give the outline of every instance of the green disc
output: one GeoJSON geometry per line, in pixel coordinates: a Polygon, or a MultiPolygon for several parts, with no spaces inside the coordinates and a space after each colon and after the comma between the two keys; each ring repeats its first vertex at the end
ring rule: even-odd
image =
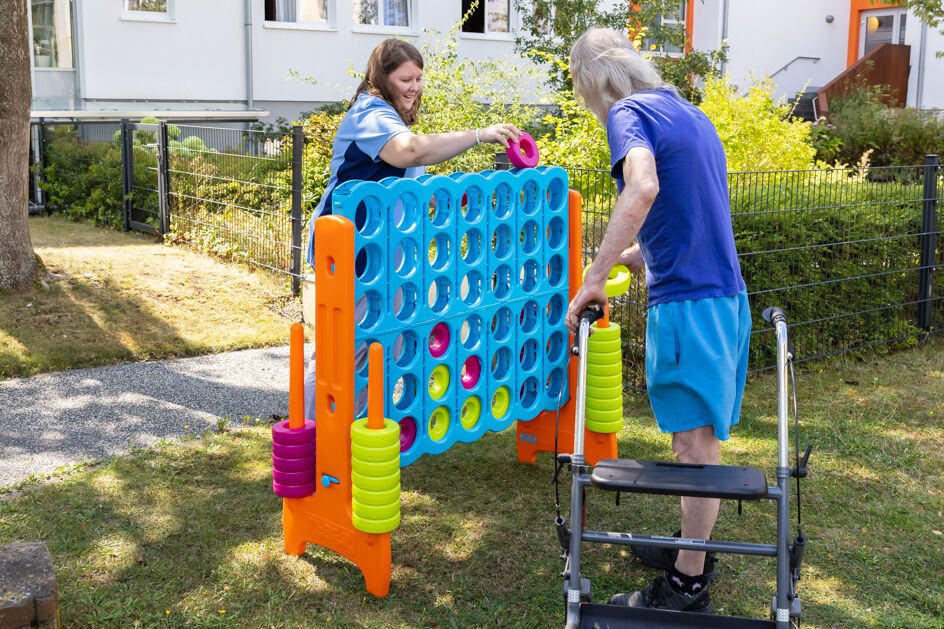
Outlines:
{"type": "Polygon", "coordinates": [[[400,468],[399,462],[399,458],[375,462],[365,461],[352,457],[352,469],[364,476],[373,478],[389,476],[400,468]]]}
{"type": "Polygon", "coordinates": [[[396,472],[387,476],[377,477],[364,475],[352,469],[352,487],[357,487],[369,491],[386,491],[400,484],[400,468],[396,472]]]}
{"type": "Polygon", "coordinates": [[[353,526],[362,532],[379,534],[388,533],[396,529],[400,523],[400,515],[399,511],[396,515],[381,521],[361,518],[357,515],[352,513],[352,522],[353,526]]]}
{"type": "Polygon", "coordinates": [[[399,483],[397,485],[389,489],[381,491],[368,491],[356,485],[352,485],[352,497],[361,504],[374,506],[388,504],[395,501],[399,501],[401,492],[401,487],[399,483]]]}
{"type": "Polygon", "coordinates": [[[379,506],[362,504],[356,500],[352,500],[352,511],[361,518],[373,520],[384,520],[396,515],[400,510],[400,504],[398,500],[379,506]]]}
{"type": "Polygon", "coordinates": [[[510,405],[510,394],[509,390],[506,386],[502,386],[494,394],[491,401],[491,407],[492,415],[497,418],[502,418],[508,412],[510,405]]]}
{"type": "Polygon", "coordinates": [[[374,447],[363,445],[352,437],[351,448],[352,456],[362,461],[374,462],[387,461],[399,458],[400,448],[399,441],[382,447],[374,447]]]}
{"type": "Polygon", "coordinates": [[[429,419],[428,424],[428,434],[431,440],[438,441],[444,438],[448,430],[450,422],[450,415],[447,406],[440,406],[434,410],[429,419]]]}
{"type": "Polygon", "coordinates": [[[367,418],[364,418],[354,421],[351,426],[351,440],[368,447],[382,447],[395,443],[399,444],[399,424],[387,418],[384,419],[384,428],[377,430],[371,429],[367,427],[367,418]]]}
{"type": "Polygon", "coordinates": [[[470,429],[477,425],[481,415],[481,400],[476,396],[471,396],[466,401],[461,409],[460,420],[462,426],[467,429],[470,429]]]}

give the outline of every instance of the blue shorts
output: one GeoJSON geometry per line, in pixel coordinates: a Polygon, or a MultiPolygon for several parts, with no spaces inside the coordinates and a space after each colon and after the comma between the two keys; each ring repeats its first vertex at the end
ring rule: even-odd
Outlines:
{"type": "Polygon", "coordinates": [[[738,423],[747,369],[751,318],[746,291],[741,291],[737,296],[666,302],[649,307],[646,337],[646,375],[648,396],[660,430],[665,433],[681,432],[705,426],[713,426],[715,435],[720,440],[728,440],[731,426],[738,423]]]}

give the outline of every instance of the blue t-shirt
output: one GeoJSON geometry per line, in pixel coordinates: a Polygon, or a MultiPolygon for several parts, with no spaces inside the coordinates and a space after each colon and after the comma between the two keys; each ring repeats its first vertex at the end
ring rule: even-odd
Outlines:
{"type": "Polygon", "coordinates": [[[379,181],[389,176],[415,178],[426,172],[424,167],[398,168],[383,161],[379,156],[381,149],[392,138],[401,133],[410,131],[393,106],[378,97],[362,92],[344,117],[337,130],[333,144],[333,155],[330,167],[331,174],[323,195],[310,220],[307,250],[307,259],[311,265],[314,255],[314,224],[317,217],[332,213],[332,194],[337,185],[352,180],[379,181]]]}
{"type": "Polygon", "coordinates": [[[712,123],[700,110],[668,90],[641,91],[617,102],[610,109],[607,120],[607,133],[611,156],[611,173],[621,193],[623,188],[622,167],[625,156],[633,147],[645,147],[653,153],[658,176],[659,192],[636,238],[645,262],[650,305],[666,302],[733,296],[745,289],[734,243],[727,183],[726,160],[722,144],[712,123]]]}

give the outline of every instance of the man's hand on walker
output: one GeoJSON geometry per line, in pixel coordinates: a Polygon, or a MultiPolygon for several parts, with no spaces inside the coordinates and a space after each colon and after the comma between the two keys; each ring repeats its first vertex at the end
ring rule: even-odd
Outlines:
{"type": "Polygon", "coordinates": [[[606,278],[605,274],[602,280],[593,279],[595,274],[591,272],[589,272],[580,288],[569,305],[567,313],[565,317],[565,324],[572,333],[576,334],[579,323],[579,314],[589,306],[594,305],[604,309],[608,299],[604,289],[606,278]]]}

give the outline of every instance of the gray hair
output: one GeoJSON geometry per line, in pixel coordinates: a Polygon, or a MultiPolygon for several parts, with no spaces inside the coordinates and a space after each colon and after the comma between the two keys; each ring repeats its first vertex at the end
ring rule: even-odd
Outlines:
{"type": "Polygon", "coordinates": [[[664,81],[656,67],[641,56],[626,35],[610,29],[592,28],[581,35],[572,47],[570,55],[570,68],[576,93],[605,126],[610,107],[618,101],[642,90],[666,89],[677,93],[674,87],[664,81]]]}

